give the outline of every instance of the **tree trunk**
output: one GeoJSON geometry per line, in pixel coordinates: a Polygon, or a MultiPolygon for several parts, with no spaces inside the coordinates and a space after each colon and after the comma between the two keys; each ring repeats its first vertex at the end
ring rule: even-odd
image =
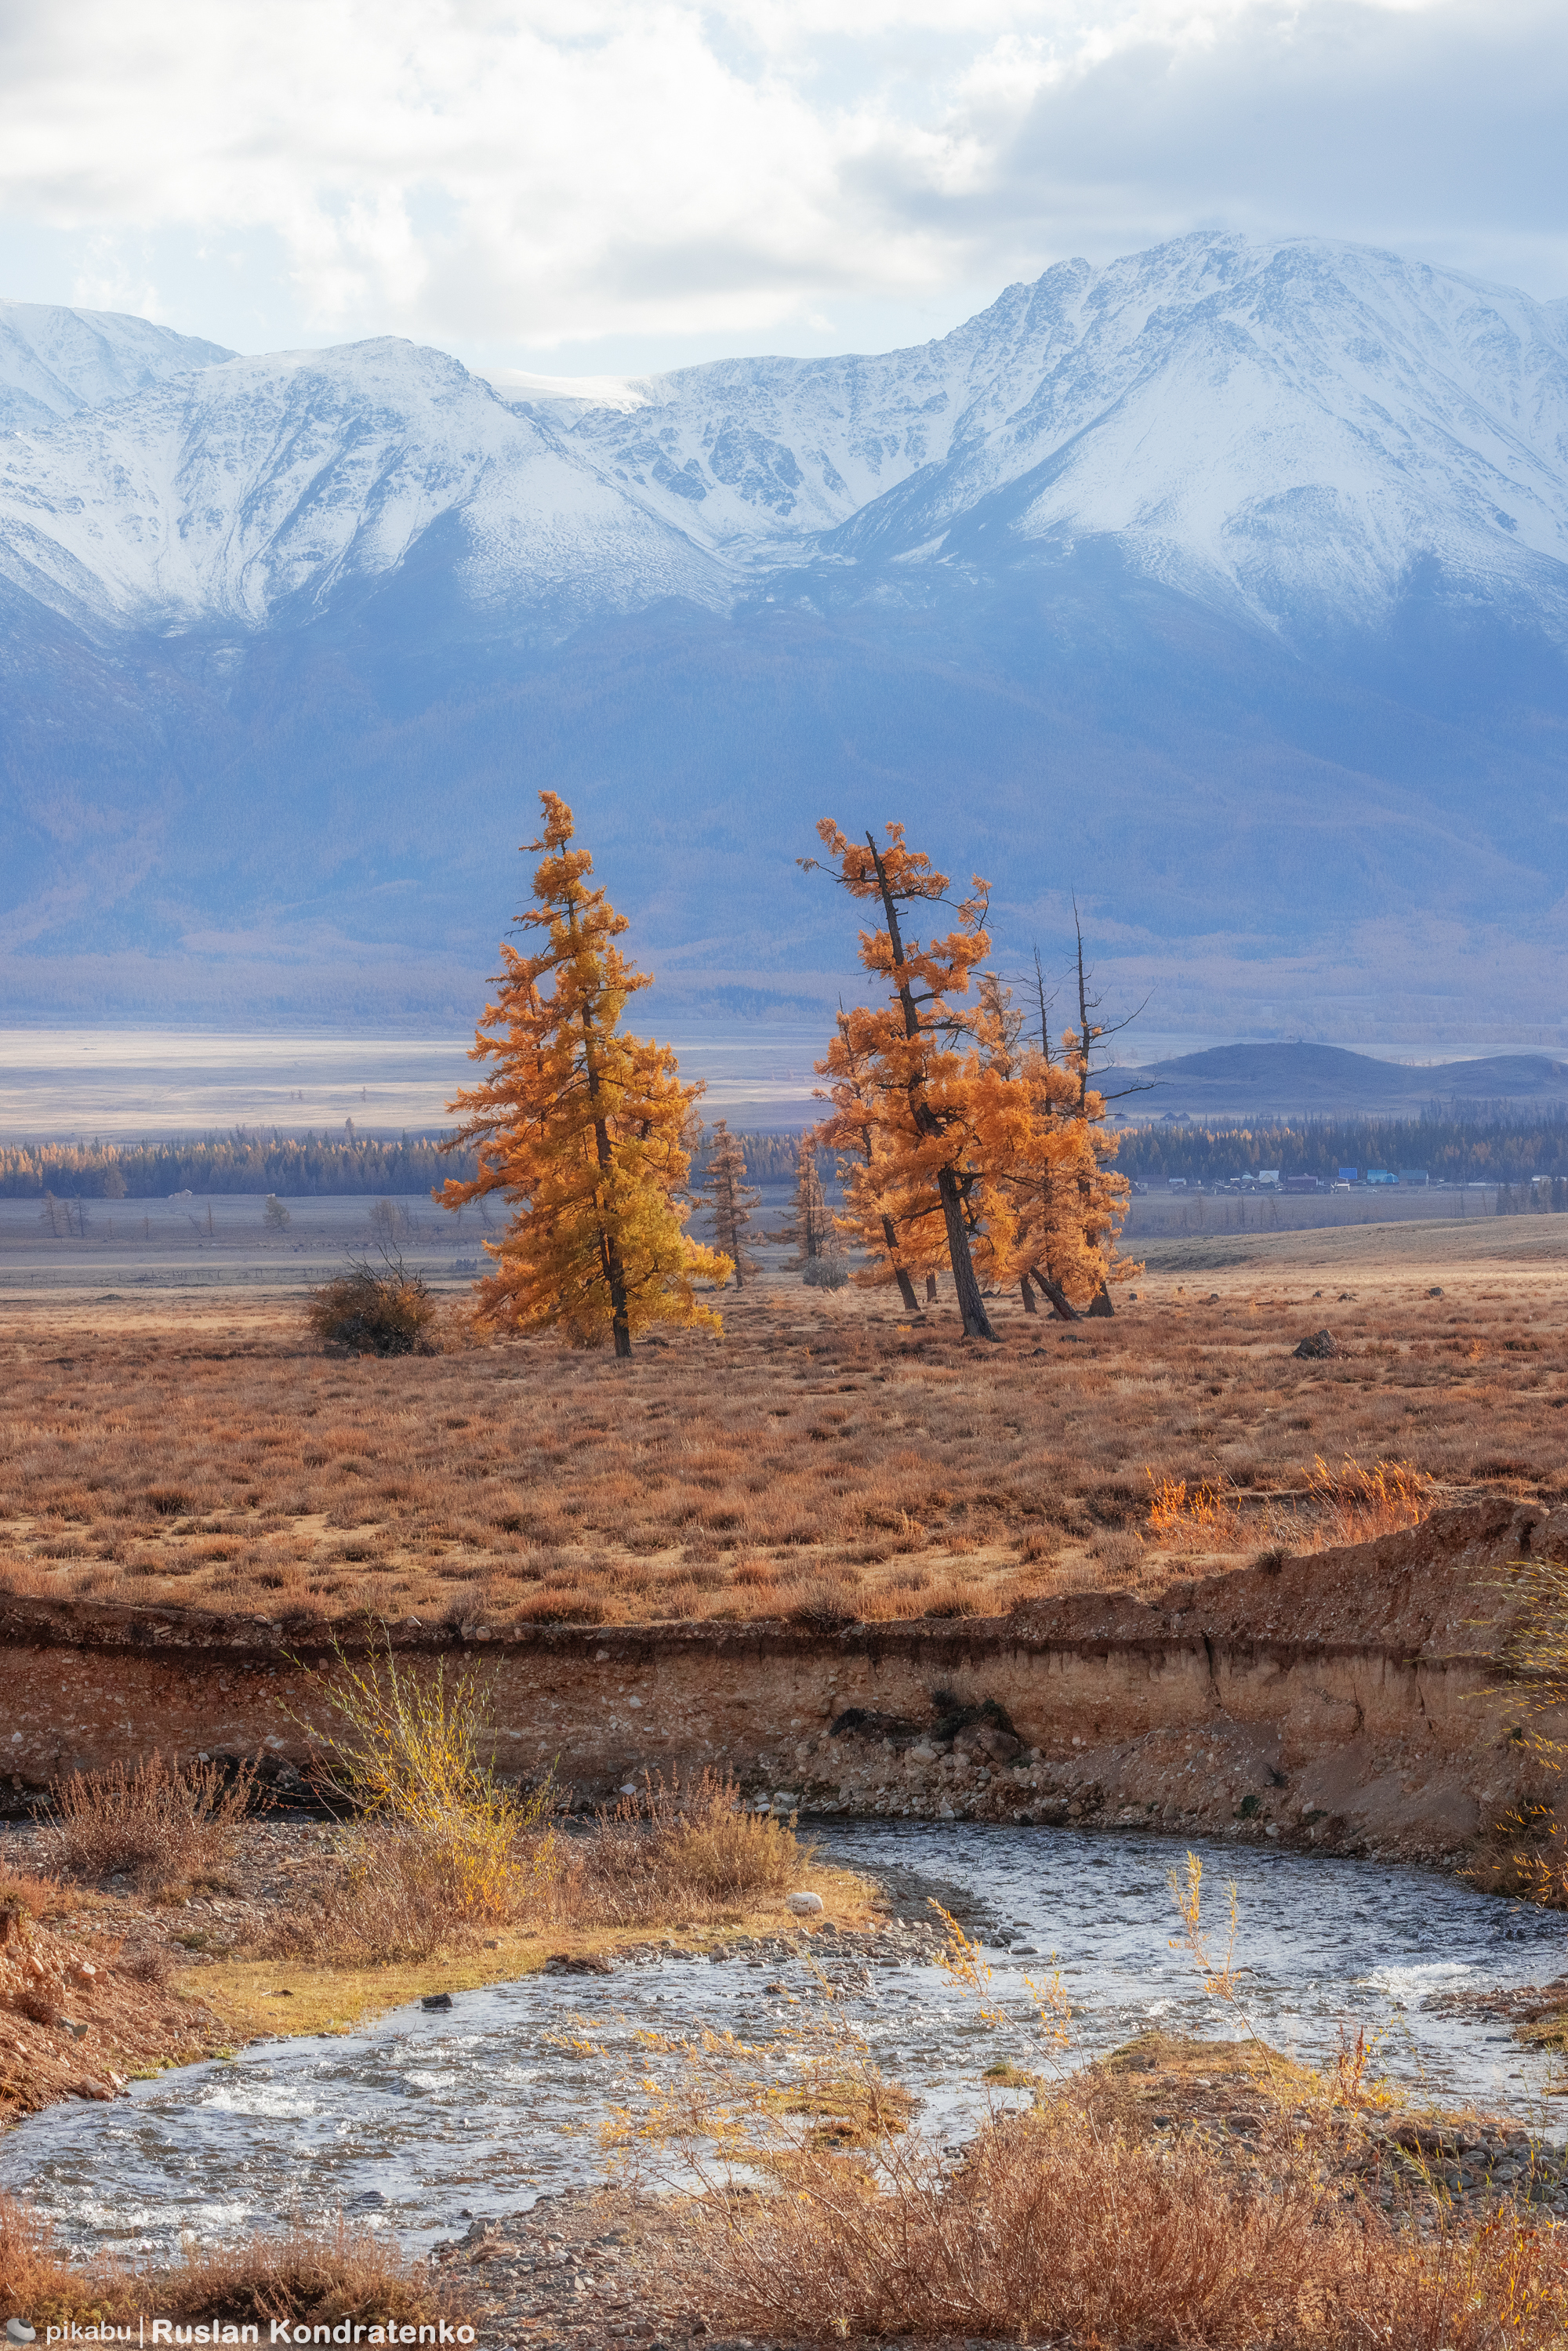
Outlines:
{"type": "MultiPolygon", "coordinates": [[[[616,1240],[601,1221],[601,1259],[612,1302],[614,1353],[618,1358],[630,1358],[632,1352],[629,1324],[629,1304],[623,1267],[616,1240]]],[[[608,1180],[612,1171],[612,1151],[606,1123],[595,1121],[596,1153],[602,1176],[608,1180]]]]}
{"type": "Polygon", "coordinates": [[[926,1274],[925,1293],[927,1304],[936,1302],[938,1291],[937,1278],[934,1271],[926,1274]]]}
{"type": "Polygon", "coordinates": [[[1027,1270],[1020,1272],[1019,1280],[1020,1293],[1025,1311],[1032,1316],[1038,1313],[1030,1276],[1027,1270]]]}
{"type": "Polygon", "coordinates": [[[892,1217],[883,1212],[882,1222],[889,1257],[904,1308],[913,1312],[919,1311],[919,1302],[907,1270],[899,1259],[896,1229],[892,1217]]]}
{"type": "Polygon", "coordinates": [[[1081,1318],[1060,1285],[1035,1267],[1030,1269],[1030,1276],[1051,1306],[1056,1318],[1074,1322],[1081,1318]]]}
{"type": "Polygon", "coordinates": [[[1111,1318],[1113,1314],[1113,1306],[1106,1285],[1103,1281],[1087,1310],[1088,1318],[1096,1319],[1111,1318]]]}
{"type": "Polygon", "coordinates": [[[945,1166],[938,1171],[938,1188],[943,1208],[952,1269],[964,1335],[997,1342],[997,1334],[990,1324],[972,1263],[960,1190],[955,1170],[945,1166]]]}
{"type": "MultiPolygon", "coordinates": [[[[995,1342],[998,1336],[989,1322],[974,1270],[957,1175],[950,1165],[938,1169],[937,1181],[964,1335],[995,1342]]],[[[902,970],[905,965],[896,907],[881,855],[870,832],[867,836],[889,925],[890,946],[895,968],[902,970]]],[[[910,1089],[910,1109],[918,1131],[928,1135],[940,1135],[942,1129],[928,1102],[917,1097],[918,1080],[910,1089]]],[[[920,1019],[907,976],[897,982],[907,1039],[912,1040],[921,1034],[920,1019]]]]}

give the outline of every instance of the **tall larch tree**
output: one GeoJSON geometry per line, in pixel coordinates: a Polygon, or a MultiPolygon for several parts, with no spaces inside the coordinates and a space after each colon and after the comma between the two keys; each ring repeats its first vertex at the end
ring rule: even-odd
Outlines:
{"type": "Polygon", "coordinates": [[[773,1242],[789,1242],[796,1253],[787,1263],[789,1270],[800,1270],[838,1254],[837,1227],[831,1212],[828,1207],[817,1163],[818,1135],[809,1129],[798,1144],[796,1185],[790,1210],[782,1226],[766,1237],[773,1242]]]}
{"type": "Polygon", "coordinates": [[[760,1193],[747,1184],[747,1164],[739,1140],[730,1133],[725,1119],[715,1123],[704,1183],[696,1188],[694,1197],[706,1202],[719,1251],[732,1262],[737,1290],[758,1273],[758,1261],[748,1254],[747,1243],[754,1211],[760,1200],[760,1193]]]}
{"type": "Polygon", "coordinates": [[[699,1084],[682,1085],[672,1049],[623,1033],[619,1026],[627,998],[652,983],[625,962],[614,942],[629,926],[591,882],[591,856],[575,846],[571,810],[549,791],[540,794],[544,831],[525,852],[538,856],[531,904],[514,919],[539,943],[530,955],[504,943],[498,999],[486,1007],[469,1058],[490,1065],[488,1076],[447,1105],[463,1122],[444,1148],[476,1144],[480,1172],[470,1183],[447,1181],[439,1197],[449,1209],[497,1191],[514,1206],[502,1240],[484,1243],[496,1266],[476,1286],[482,1316],[522,1332],[557,1328],[589,1344],[612,1337],[617,1356],[630,1356],[633,1337],[657,1322],[721,1328],[718,1316],[694,1295],[694,1281],[725,1282],[732,1268],[727,1256],[696,1246],[683,1229],[699,1084]]]}
{"type": "MultiPolygon", "coordinates": [[[[966,1013],[953,1001],[967,994],[971,974],[988,951],[986,884],[976,878],[974,894],[956,907],[957,927],[942,936],[905,935],[905,917],[914,910],[946,901],[949,879],[904,842],[903,825],[890,824],[882,849],[869,833],[863,845],[852,841],[831,819],[816,829],[834,865],[834,879],[854,897],[880,904],[885,926],[860,933],[860,956],[865,969],[888,987],[887,1004],[844,1014],[851,1046],[871,1072],[878,1149],[887,1158],[886,1180],[940,1220],[965,1335],[995,1340],[975,1270],[971,1237],[982,1222],[983,1159],[977,1156],[974,1066],[966,1013]]],[[[801,860],[806,870],[821,870],[820,860],[801,860]]]]}

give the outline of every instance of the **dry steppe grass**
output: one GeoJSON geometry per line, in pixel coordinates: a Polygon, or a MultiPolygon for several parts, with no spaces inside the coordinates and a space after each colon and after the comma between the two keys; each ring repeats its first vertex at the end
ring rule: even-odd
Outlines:
{"type": "Polygon", "coordinates": [[[1109,1585],[1146,1591],[1278,1545],[1303,1549],[1385,1525],[1349,1463],[1404,1465],[1398,1490],[1434,1505],[1500,1489],[1521,1498],[1563,1490],[1568,1259],[1471,1226],[1455,1237],[1443,1228],[1281,1236],[1276,1248],[1174,1244],[1113,1321],[1064,1326],[995,1301],[1002,1345],[965,1344],[947,1310],[912,1324],[878,1294],[812,1292],[785,1279],[724,1301],[726,1332],[643,1347],[629,1365],[540,1341],[385,1361],[324,1356],[288,1301],[158,1298],[109,1306],[42,1295],[13,1302],[0,1352],[0,1584],[18,1593],[332,1619],[360,1613],[506,1625],[780,1616],[806,1623],[992,1612],[1052,1590],[1109,1585]],[[1218,1496],[1211,1519],[1150,1525],[1151,1501],[1165,1480],[1218,1496]],[[1326,1324],[1343,1351],[1327,1363],[1296,1360],[1296,1342],[1326,1324]]]}
{"type": "Polygon", "coordinates": [[[256,2237],[214,2248],[190,2247],[176,2263],[138,2271],[115,2263],[80,2266],[57,2247],[49,2226],[22,2201],[0,2194],[0,2297],[10,2310],[27,2313],[37,2329],[118,2325],[133,2334],[140,2321],[152,2316],[189,2324],[269,2326],[272,2322],[307,2320],[316,2325],[413,2323],[436,2328],[464,2316],[442,2281],[402,2256],[394,2246],[340,2220],[326,2230],[298,2227],[275,2238],[256,2237]]]}

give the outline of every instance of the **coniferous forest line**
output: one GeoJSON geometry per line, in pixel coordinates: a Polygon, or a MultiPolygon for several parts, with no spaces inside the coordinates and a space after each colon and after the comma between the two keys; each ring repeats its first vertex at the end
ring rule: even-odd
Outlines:
{"type": "MultiPolygon", "coordinates": [[[[275,1194],[286,1197],[426,1195],[450,1176],[469,1180],[476,1164],[472,1151],[441,1152],[441,1131],[389,1141],[371,1137],[241,1132],[225,1136],[131,1143],[34,1143],[0,1145],[0,1197],[162,1198],[186,1189],[202,1194],[275,1194]]],[[[1519,1120],[1416,1119],[1309,1120],[1223,1126],[1133,1126],[1122,1133],[1115,1165],[1134,1182],[1161,1184],[1175,1175],[1193,1183],[1218,1183],[1267,1167],[1333,1180],[1341,1167],[1424,1170],[1434,1183],[1527,1184],[1533,1177],[1568,1179],[1568,1121],[1536,1117],[1519,1120]]],[[[736,1133],[751,1179],[768,1186],[795,1182],[800,1130],[736,1133]]],[[[712,1133],[706,1130],[694,1155],[694,1175],[705,1170],[712,1133]]],[[[833,1155],[824,1149],[818,1157],[823,1182],[834,1182],[833,1155]]]]}

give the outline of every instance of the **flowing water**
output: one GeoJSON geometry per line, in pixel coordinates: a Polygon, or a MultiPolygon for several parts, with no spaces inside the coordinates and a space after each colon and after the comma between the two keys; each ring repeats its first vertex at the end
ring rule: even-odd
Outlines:
{"type": "MultiPolygon", "coordinates": [[[[610,1979],[545,1976],[456,1995],[450,2013],[402,2008],[349,2035],[255,2043],[236,2057],[169,2074],[110,2105],[71,2103],[29,2119],[0,2144],[0,2188],[26,2190],[74,2249],[166,2253],[184,2232],[203,2241],[344,2210],[417,2247],[460,2230],[465,2218],[517,2210],[554,2189],[604,2174],[600,2126],[612,2105],[636,2103],[652,2060],[640,2034],[731,2028],[787,2053],[800,2019],[821,2011],[805,1963],[669,1958],[627,1967],[610,1979]]],[[[845,2011],[883,2068],[921,2095],[923,2126],[950,2140],[971,2127],[985,2105],[978,2077],[1000,2057],[1038,2064],[1027,1978],[1049,1976],[1054,1957],[1073,2017],[1068,2063],[1081,2062],[1149,2027],[1236,2038],[1239,2019],[1206,1995],[1189,1958],[1170,1945],[1179,1928],[1166,1876],[1182,1848],[1148,1838],[959,1823],[908,1827],[834,1823],[820,1833],[827,1856],[883,1875],[900,1915],[915,1917],[930,1891],[963,1900],[986,1940],[997,2026],[936,1967],[894,1959],[840,1970],[845,2011]]],[[[1379,2067],[1432,2099],[1508,2110],[1539,2126],[1556,2112],[1542,2101],[1559,2064],[1521,2052],[1500,2024],[1457,2018],[1428,2005],[1443,1991],[1545,1980],[1564,1966],[1565,1925],[1422,1871],[1210,1844],[1197,1848],[1206,1863],[1205,1908],[1224,1949],[1228,1878],[1238,1884],[1239,1991],[1259,2032],[1307,2061],[1326,2059],[1364,2026],[1379,2067]]]]}

